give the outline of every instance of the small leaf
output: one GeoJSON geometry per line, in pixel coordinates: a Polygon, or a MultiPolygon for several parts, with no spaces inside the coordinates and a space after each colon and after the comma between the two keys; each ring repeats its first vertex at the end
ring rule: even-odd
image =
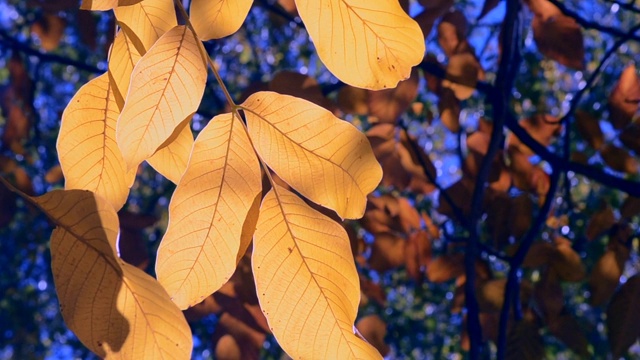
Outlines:
{"type": "Polygon", "coordinates": [[[81,4],[80,9],[85,10],[96,10],[103,11],[110,10],[117,7],[123,6],[127,6],[139,3],[143,0],[82,0],[81,4]]]}
{"type": "Polygon", "coordinates": [[[162,36],[158,41],[140,60],[133,70],[129,91],[117,124],[116,135],[117,141],[129,169],[133,168],[156,152],[159,147],[168,139],[184,120],[196,111],[204,94],[207,72],[200,53],[199,46],[193,33],[185,26],[177,26],[162,36]]]}
{"type": "Polygon", "coordinates": [[[192,24],[199,38],[203,41],[225,37],[234,33],[238,30],[244,21],[251,7],[253,0],[192,0],[191,4],[190,15],[192,24]]]}
{"type": "Polygon", "coordinates": [[[118,24],[131,40],[141,55],[144,55],[160,37],[173,28],[178,25],[173,0],[154,0],[152,1],[142,1],[132,6],[118,7],[114,11],[118,24]]]}
{"type": "Polygon", "coordinates": [[[381,179],[382,171],[375,158],[366,137],[352,125],[337,118],[328,111],[307,101],[293,97],[270,92],[259,92],[250,96],[242,105],[246,117],[250,135],[257,151],[265,162],[284,180],[304,196],[321,205],[336,211],[340,217],[353,219],[361,217],[365,209],[367,194],[375,189],[381,179]]]}
{"type": "Polygon", "coordinates": [[[100,197],[88,191],[72,190],[66,191],[56,190],[32,200],[58,225],[51,236],[52,269],[62,315],[67,325],[87,347],[101,357],[111,356],[115,358],[164,357],[189,358],[192,348],[192,341],[190,329],[184,317],[157,281],[142,271],[116,258],[116,245],[119,227],[117,215],[112,206],[100,197]]]}
{"type": "Polygon", "coordinates": [[[626,283],[617,291],[609,305],[607,311],[607,326],[609,334],[608,338],[613,356],[617,359],[624,355],[640,336],[640,307],[640,274],[636,275],[628,279],[626,283]]]}
{"type": "Polygon", "coordinates": [[[255,199],[261,195],[261,183],[260,166],[247,136],[240,121],[228,113],[213,118],[200,133],[195,141],[187,169],[173,195],[169,208],[169,225],[159,248],[156,269],[158,279],[178,306],[183,309],[201,302],[204,298],[219,289],[233,274],[243,238],[251,239],[252,233],[242,230],[255,199]]]}
{"type": "Polygon", "coordinates": [[[303,0],[296,0],[297,9],[318,52],[319,57],[331,72],[344,82],[353,86],[375,90],[395,87],[398,82],[410,76],[411,68],[421,62],[425,51],[425,45],[423,35],[417,23],[404,12],[398,1],[363,2],[358,0],[323,0],[319,1],[303,0]]]}
{"type": "Polygon", "coordinates": [[[131,186],[135,178],[135,172],[127,172],[126,164],[116,142],[116,123],[119,112],[107,73],[103,74],[83,86],[72,99],[62,115],[61,127],[57,143],[57,148],[59,159],[65,179],[65,189],[83,189],[92,191],[103,197],[112,204],[116,210],[120,209],[126,201],[131,186]]]}
{"type": "Polygon", "coordinates": [[[165,145],[161,146],[154,155],[147,159],[147,162],[157,171],[175,184],[178,184],[187,166],[194,141],[193,134],[189,125],[189,121],[185,121],[182,128],[177,128],[171,138],[169,138],[165,145]]]}
{"type": "Polygon", "coordinates": [[[382,358],[373,347],[356,336],[353,331],[360,295],[358,276],[345,230],[337,223],[309,207],[306,203],[292,193],[275,184],[263,200],[255,235],[252,263],[260,305],[279,344],[292,358],[307,358],[348,359],[352,358],[377,359],[382,358]]]}

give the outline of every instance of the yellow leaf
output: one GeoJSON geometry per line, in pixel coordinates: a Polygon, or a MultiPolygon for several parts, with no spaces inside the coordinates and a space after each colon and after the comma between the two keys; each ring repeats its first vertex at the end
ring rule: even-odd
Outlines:
{"type": "Polygon", "coordinates": [[[105,200],[88,191],[73,190],[67,191],[56,190],[32,200],[58,225],[51,236],[52,269],[62,315],[67,325],[89,349],[101,357],[121,359],[162,358],[175,358],[188,359],[191,353],[192,341],[190,329],[180,310],[171,302],[167,293],[157,281],[140,270],[124,262],[116,256],[116,244],[119,227],[117,213],[105,200]]]}
{"type": "Polygon", "coordinates": [[[87,10],[98,10],[102,11],[109,10],[116,8],[120,6],[127,6],[142,2],[142,0],[82,0],[81,4],[80,9],[87,10]]]}
{"type": "Polygon", "coordinates": [[[221,38],[235,33],[240,27],[244,21],[251,7],[253,0],[192,0],[191,4],[190,15],[191,21],[198,36],[202,41],[221,38]]]}
{"type": "Polygon", "coordinates": [[[250,96],[242,106],[245,111],[250,135],[258,152],[264,161],[285,181],[310,200],[336,211],[339,216],[352,219],[361,217],[365,210],[367,194],[375,189],[382,177],[382,171],[372,151],[366,136],[350,124],[335,117],[332,113],[321,107],[305,100],[272,92],[259,92],[250,96]]]}
{"type": "Polygon", "coordinates": [[[129,169],[132,169],[155,153],[160,146],[172,135],[174,131],[187,117],[196,112],[204,92],[207,74],[194,34],[185,26],[177,26],[162,36],[140,60],[133,70],[128,94],[116,128],[116,138],[129,169]]]}
{"type": "Polygon", "coordinates": [[[177,185],[187,166],[194,141],[193,134],[189,125],[189,120],[186,120],[182,128],[176,129],[172,138],[169,138],[167,144],[160,147],[156,153],[146,160],[156,171],[177,185]]]}
{"type": "Polygon", "coordinates": [[[120,209],[126,201],[131,186],[135,178],[135,172],[128,173],[125,162],[116,142],[115,130],[117,118],[119,113],[107,74],[103,74],[83,86],[72,99],[63,113],[57,144],[57,148],[59,159],[65,179],[65,189],[83,189],[92,191],[102,196],[111,203],[116,210],[120,209]]]}
{"type": "Polygon", "coordinates": [[[109,78],[116,101],[120,110],[124,107],[124,100],[129,88],[130,80],[133,69],[142,56],[129,37],[124,31],[119,31],[115,37],[109,56],[109,61],[108,70],[109,78]]]}
{"type": "Polygon", "coordinates": [[[169,208],[169,225],[159,248],[156,272],[160,282],[167,290],[174,302],[182,309],[195,305],[226,283],[235,270],[241,241],[245,249],[254,233],[243,226],[256,217],[257,207],[253,206],[254,202],[259,201],[262,187],[260,165],[241,122],[229,113],[214,117],[197,137],[187,169],[174,193],[169,208]]]}
{"type": "Polygon", "coordinates": [[[173,0],[146,0],[134,5],[123,7],[119,7],[114,10],[118,23],[137,47],[141,55],[144,55],[159,38],[168,31],[178,25],[173,0]]]}
{"type": "Polygon", "coordinates": [[[360,297],[359,279],[354,262],[347,233],[339,224],[310,207],[297,196],[275,184],[263,200],[255,235],[252,263],[260,305],[278,342],[291,357],[303,359],[321,358],[326,359],[382,359],[373,347],[356,336],[353,329],[360,297]]]}
{"type": "Polygon", "coordinates": [[[344,82],[353,86],[375,90],[394,87],[399,81],[410,77],[411,68],[422,61],[425,50],[424,37],[418,24],[405,13],[397,0],[296,0],[298,11],[317,50],[319,57],[331,72],[344,82]]]}

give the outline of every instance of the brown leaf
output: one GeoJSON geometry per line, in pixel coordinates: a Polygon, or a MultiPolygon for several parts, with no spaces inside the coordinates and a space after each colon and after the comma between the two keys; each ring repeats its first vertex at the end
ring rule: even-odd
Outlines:
{"type": "Polygon", "coordinates": [[[468,29],[468,23],[466,18],[462,12],[458,10],[454,10],[445,14],[438,26],[438,42],[445,54],[449,57],[457,52],[461,43],[465,39],[468,29]]]}
{"type": "Polygon", "coordinates": [[[543,340],[539,332],[539,327],[533,320],[524,319],[523,320],[515,324],[509,332],[507,339],[506,359],[533,360],[540,360],[545,358],[545,356],[543,340]]]}
{"type": "Polygon", "coordinates": [[[577,129],[580,134],[587,142],[591,147],[597,150],[601,148],[604,144],[604,136],[599,123],[598,119],[591,114],[581,109],[578,109],[575,114],[576,121],[576,125],[577,129]]]}
{"type": "Polygon", "coordinates": [[[370,344],[374,346],[383,357],[389,353],[390,349],[384,340],[387,333],[387,324],[377,315],[373,314],[364,317],[356,322],[356,327],[361,334],[370,344]]]}
{"type": "Polygon", "coordinates": [[[460,102],[453,91],[453,90],[446,88],[442,88],[439,95],[438,108],[442,124],[453,133],[456,133],[460,131],[460,124],[459,120],[461,109],[460,102]]]}
{"type": "Polygon", "coordinates": [[[619,134],[619,138],[623,145],[637,154],[635,155],[640,155],[640,123],[633,123],[628,126],[622,130],[623,131],[619,134]]]}
{"type": "Polygon", "coordinates": [[[77,27],[79,31],[81,41],[91,50],[96,50],[97,42],[97,25],[98,25],[94,12],[88,11],[79,11],[77,14],[77,27]]]}
{"type": "Polygon", "coordinates": [[[540,308],[543,316],[547,319],[553,319],[559,315],[564,307],[564,300],[563,291],[556,271],[552,268],[548,268],[543,272],[541,280],[535,284],[533,297],[540,308]]]}
{"type": "Polygon", "coordinates": [[[319,85],[316,80],[307,75],[305,75],[292,71],[279,71],[268,84],[269,90],[282,94],[294,96],[304,99],[323,107],[330,111],[333,111],[334,106],[323,94],[319,85]]]}
{"type": "Polygon", "coordinates": [[[587,228],[585,234],[587,240],[591,241],[595,239],[610,229],[615,223],[616,219],[612,208],[605,203],[603,203],[598,211],[595,212],[588,221],[587,228]]]}
{"type": "Polygon", "coordinates": [[[369,90],[359,88],[344,84],[338,92],[337,99],[338,106],[340,110],[347,114],[362,115],[368,114],[369,110],[368,100],[369,96],[369,90]]]}
{"type": "Polygon", "coordinates": [[[553,254],[550,262],[551,266],[556,272],[560,278],[566,281],[575,282],[580,281],[586,276],[586,271],[579,255],[576,251],[571,248],[571,243],[566,239],[559,236],[556,240],[556,250],[553,254]]]}
{"type": "Polygon", "coordinates": [[[480,15],[479,15],[477,20],[481,19],[495,8],[499,4],[500,0],[485,0],[480,15]]]}
{"type": "Polygon", "coordinates": [[[430,0],[428,1],[423,0],[419,1],[425,9],[413,18],[418,23],[423,33],[425,39],[428,37],[437,19],[446,13],[453,6],[454,2],[453,0],[435,0],[437,1],[430,0]]]}
{"type": "Polygon", "coordinates": [[[640,214],[640,198],[632,196],[627,196],[620,209],[620,214],[623,219],[629,219],[638,214],[640,214]]]}
{"type": "Polygon", "coordinates": [[[147,246],[147,242],[142,230],[153,225],[157,222],[157,218],[153,216],[133,213],[121,210],[118,214],[121,230],[118,245],[120,257],[125,261],[143,270],[147,268],[150,262],[149,250],[147,246]]]}
{"type": "Polygon", "coordinates": [[[431,262],[432,257],[431,246],[432,246],[431,241],[427,232],[423,230],[421,231],[412,232],[405,243],[405,248],[406,266],[409,276],[418,282],[422,282],[424,270],[431,262]]]}
{"type": "Polygon", "coordinates": [[[607,325],[610,345],[614,358],[619,358],[625,354],[631,345],[635,343],[640,335],[640,302],[640,274],[637,274],[627,280],[614,295],[607,309],[607,325]]]}
{"type": "Polygon", "coordinates": [[[451,89],[458,100],[466,100],[473,94],[481,72],[480,64],[474,55],[468,52],[452,54],[446,69],[445,81],[443,80],[442,85],[451,89]]]}
{"type": "Polygon", "coordinates": [[[427,278],[430,282],[437,283],[450,281],[464,274],[463,254],[453,254],[451,255],[442,255],[433,259],[427,268],[426,272],[427,278]]]}
{"type": "Polygon", "coordinates": [[[222,360],[242,360],[242,352],[240,346],[233,336],[227,334],[220,337],[215,345],[215,358],[222,360]]]}
{"type": "Polygon", "coordinates": [[[591,272],[589,280],[589,285],[591,292],[590,303],[594,306],[599,306],[603,305],[611,298],[619,284],[620,277],[623,272],[625,263],[630,258],[630,250],[625,246],[618,246],[613,249],[608,249],[597,262],[591,272]]]}
{"type": "Polygon", "coordinates": [[[609,96],[608,105],[610,115],[609,120],[615,129],[624,129],[632,120],[637,111],[640,98],[640,79],[638,76],[635,65],[631,64],[625,68],[609,96]]]}
{"type": "Polygon", "coordinates": [[[399,237],[389,233],[382,233],[377,234],[372,245],[372,250],[369,259],[369,264],[370,268],[379,272],[383,272],[394,269],[403,265],[405,261],[405,241],[399,237]]]}
{"type": "Polygon", "coordinates": [[[627,150],[621,148],[611,144],[608,144],[600,149],[600,154],[604,162],[612,169],[616,171],[623,172],[630,174],[636,174],[638,171],[638,162],[635,158],[631,156],[627,150]]]}
{"type": "MultiPolygon", "coordinates": [[[[472,197],[474,188],[474,182],[466,177],[464,177],[446,189],[444,193],[448,194],[453,203],[461,210],[464,215],[468,215],[471,209],[471,205],[469,200],[472,197]]],[[[456,218],[452,206],[445,199],[444,195],[440,193],[438,203],[439,203],[438,212],[451,218],[456,218]]]]}
{"type": "Polygon", "coordinates": [[[530,248],[526,255],[522,266],[525,268],[536,268],[541,267],[548,264],[552,254],[555,252],[555,247],[549,243],[543,242],[535,242],[530,248]]]}
{"type": "Polygon", "coordinates": [[[31,32],[40,39],[41,47],[46,51],[52,51],[58,48],[66,27],[66,22],[64,19],[57,15],[49,13],[45,13],[31,25],[31,32]]]}
{"type": "Polygon", "coordinates": [[[531,225],[533,217],[533,210],[534,204],[531,198],[528,194],[522,194],[511,199],[511,208],[512,210],[509,215],[509,233],[518,241],[529,229],[531,225]]]}
{"type": "Polygon", "coordinates": [[[506,279],[496,279],[494,280],[489,280],[482,283],[477,287],[477,294],[478,304],[481,312],[499,312],[503,305],[505,292],[506,279]]]}
{"type": "Polygon", "coordinates": [[[64,179],[61,167],[60,165],[55,165],[46,173],[45,177],[45,181],[50,184],[53,184],[58,182],[64,179]]]}
{"type": "MultiPolygon", "coordinates": [[[[537,114],[529,118],[526,118],[520,121],[520,125],[538,142],[545,146],[549,146],[556,136],[560,134],[562,128],[558,118],[548,114],[537,114]]],[[[533,151],[520,142],[515,135],[512,135],[509,140],[512,140],[525,155],[534,155],[533,151]]]]}
{"type": "Polygon", "coordinates": [[[24,154],[24,150],[22,144],[28,139],[34,113],[33,102],[33,83],[28,74],[26,64],[18,52],[14,52],[7,65],[9,71],[10,79],[9,85],[0,89],[0,105],[2,112],[6,119],[6,122],[0,143],[0,148],[9,149],[18,154],[24,154]]]}
{"type": "Polygon", "coordinates": [[[408,108],[414,100],[418,93],[419,75],[417,69],[414,68],[409,78],[398,83],[397,87],[391,89],[387,89],[376,91],[369,91],[368,96],[368,107],[370,115],[377,118],[377,122],[388,123],[395,123],[399,118],[408,108]]]}
{"type": "Polygon", "coordinates": [[[584,41],[580,26],[576,22],[573,18],[561,14],[545,18],[541,16],[534,16],[532,24],[534,39],[539,50],[542,54],[552,59],[565,66],[578,70],[583,70],[585,66],[584,41]]]}
{"type": "Polygon", "coordinates": [[[378,284],[370,280],[365,278],[360,274],[360,285],[361,291],[363,295],[363,299],[371,299],[375,301],[380,305],[385,306],[386,304],[386,296],[384,288],[378,284]]]}
{"type": "Polygon", "coordinates": [[[563,314],[550,320],[548,324],[549,332],[554,336],[560,340],[578,355],[582,358],[588,358],[590,354],[588,350],[589,343],[585,334],[582,330],[582,327],[574,317],[568,314],[563,314]]]}

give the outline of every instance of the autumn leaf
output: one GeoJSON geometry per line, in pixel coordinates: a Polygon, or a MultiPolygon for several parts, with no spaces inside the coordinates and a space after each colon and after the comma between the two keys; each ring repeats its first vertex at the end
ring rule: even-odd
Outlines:
{"type": "Polygon", "coordinates": [[[398,1],[328,0],[315,1],[307,0],[296,0],[297,9],[318,52],[319,57],[331,72],[344,82],[353,86],[375,90],[395,87],[398,82],[410,77],[411,68],[422,61],[425,50],[422,32],[416,22],[405,13],[398,1]]]}
{"type": "Polygon", "coordinates": [[[160,283],[165,287],[175,303],[182,309],[195,305],[222,286],[234,272],[239,251],[244,237],[245,251],[252,232],[243,232],[245,223],[257,209],[253,204],[258,202],[261,194],[261,181],[260,166],[247,136],[240,121],[228,113],[213,118],[196,139],[187,169],[173,195],[169,208],[169,225],[159,248],[156,272],[160,283]]]}
{"type": "Polygon", "coordinates": [[[98,10],[102,11],[109,10],[121,6],[127,6],[142,2],[142,0],[82,0],[81,4],[80,9],[87,10],[98,10]]]}
{"type": "Polygon", "coordinates": [[[134,45],[140,54],[144,55],[160,37],[173,28],[178,25],[173,0],[158,0],[150,1],[146,0],[130,6],[117,7],[114,11],[118,24],[131,40],[134,45]]]}
{"type": "Polygon", "coordinates": [[[638,110],[638,106],[640,99],[640,79],[638,76],[635,64],[631,64],[626,67],[620,76],[619,80],[609,94],[608,105],[610,113],[609,118],[609,122],[617,129],[623,129],[630,123],[638,110]]]}
{"type": "Polygon", "coordinates": [[[381,357],[373,347],[356,336],[353,330],[360,294],[358,277],[346,232],[340,225],[311,208],[298,197],[275,184],[263,200],[254,240],[252,263],[258,297],[271,329],[282,348],[293,358],[320,358],[335,359],[360,358],[372,359],[381,357]]]}
{"type": "Polygon", "coordinates": [[[640,336],[640,328],[638,325],[640,322],[640,275],[636,275],[628,279],[626,283],[620,287],[609,304],[607,311],[607,320],[608,336],[610,345],[614,358],[619,358],[624,355],[640,336]]]}
{"type": "Polygon", "coordinates": [[[307,101],[293,97],[270,92],[259,92],[252,95],[242,104],[247,120],[248,129],[256,150],[264,161],[284,180],[304,196],[321,205],[336,211],[339,216],[352,219],[361,217],[365,209],[367,194],[375,189],[381,179],[382,171],[376,160],[365,136],[350,124],[337,118],[328,111],[307,101]]]}
{"type": "Polygon", "coordinates": [[[119,113],[113,92],[107,74],[103,74],[83,86],[70,101],[62,116],[61,127],[57,144],[58,155],[64,176],[66,189],[83,189],[93,191],[111,203],[116,210],[121,208],[126,201],[131,186],[135,178],[135,173],[127,171],[123,156],[116,142],[116,123],[119,113]]]}
{"type": "Polygon", "coordinates": [[[141,58],[141,54],[125,31],[120,30],[116,35],[109,54],[109,62],[108,69],[109,79],[114,96],[120,111],[124,106],[125,99],[127,95],[130,83],[131,75],[135,66],[141,58]]]}
{"type": "Polygon", "coordinates": [[[543,55],[547,56],[561,64],[570,68],[578,70],[583,70],[585,66],[584,41],[580,26],[576,22],[573,18],[560,14],[548,17],[534,16],[532,24],[534,39],[539,50],[543,55]]]}
{"type": "Polygon", "coordinates": [[[128,94],[116,128],[116,138],[129,169],[133,168],[152,155],[173,133],[176,128],[197,110],[204,92],[207,74],[195,36],[186,26],[177,26],[162,36],[157,42],[140,60],[134,69],[128,94]]]}
{"type": "Polygon", "coordinates": [[[251,7],[253,0],[194,0],[191,2],[190,15],[191,22],[199,38],[203,41],[225,37],[234,33],[238,30],[244,21],[251,7]]]}
{"type": "Polygon", "coordinates": [[[101,357],[128,358],[153,357],[188,358],[191,352],[192,340],[189,327],[184,317],[157,281],[142,271],[124,262],[115,255],[119,228],[118,217],[112,206],[102,198],[88,191],[74,190],[65,191],[57,190],[31,200],[48,215],[57,226],[51,236],[52,269],[62,315],[67,325],[87,347],[101,357]]]}
{"type": "Polygon", "coordinates": [[[183,123],[182,128],[177,128],[174,133],[147,161],[153,168],[175,184],[178,184],[187,166],[194,141],[193,134],[189,125],[189,120],[183,123]]]}

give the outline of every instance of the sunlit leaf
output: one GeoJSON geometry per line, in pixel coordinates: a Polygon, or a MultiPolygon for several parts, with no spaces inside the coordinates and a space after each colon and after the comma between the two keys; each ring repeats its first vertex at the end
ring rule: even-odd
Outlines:
{"type": "Polygon", "coordinates": [[[108,200],[116,209],[120,209],[125,203],[129,193],[129,189],[134,181],[135,173],[127,172],[126,164],[116,142],[116,123],[119,112],[110,84],[107,73],[92,80],[81,88],[72,99],[62,115],[61,127],[57,144],[58,157],[65,177],[65,189],[83,189],[93,191],[108,200]]]}
{"type": "Polygon", "coordinates": [[[411,68],[422,61],[425,50],[423,35],[417,23],[404,12],[398,1],[334,0],[313,1],[309,0],[296,0],[297,8],[322,61],[333,74],[346,83],[355,86],[374,90],[395,87],[398,82],[410,77],[411,68]]]}
{"type": "Polygon", "coordinates": [[[343,218],[358,218],[362,216],[366,203],[366,195],[374,189],[380,181],[382,172],[374,156],[366,137],[350,124],[337,118],[330,112],[316,105],[304,100],[271,92],[259,92],[249,97],[242,105],[245,110],[249,132],[259,154],[279,176],[303,195],[316,203],[334,210],[343,218]]]}
{"type": "Polygon", "coordinates": [[[108,72],[112,90],[120,110],[124,107],[124,103],[128,90],[133,69],[142,56],[134,45],[129,36],[123,31],[119,31],[115,37],[113,44],[110,50],[108,72]]]}
{"type": "Polygon", "coordinates": [[[189,327],[184,317],[157,281],[142,271],[124,262],[116,256],[116,245],[119,227],[117,215],[112,206],[100,197],[88,191],[73,190],[65,191],[57,190],[34,199],[35,203],[58,225],[51,236],[52,269],[62,315],[68,326],[86,346],[99,356],[125,359],[138,358],[189,358],[192,346],[192,340],[189,327]]]}
{"type": "Polygon", "coordinates": [[[194,34],[185,26],[177,26],[162,36],[158,41],[140,60],[133,70],[130,86],[123,110],[119,118],[116,133],[117,141],[129,169],[133,168],[152,155],[169,138],[182,122],[197,110],[204,92],[207,74],[194,34]]]}
{"type": "Polygon", "coordinates": [[[166,32],[178,25],[173,0],[146,0],[131,6],[119,7],[114,10],[118,23],[127,34],[142,56],[166,32]]]}
{"type": "Polygon", "coordinates": [[[173,195],[169,209],[169,226],[159,248],[156,269],[158,278],[178,306],[183,309],[196,304],[221,287],[233,274],[242,241],[248,242],[254,234],[242,230],[251,211],[258,212],[253,203],[259,200],[262,186],[259,162],[240,121],[229,113],[214,117],[196,138],[187,169],[173,195]]]}
{"type": "Polygon", "coordinates": [[[159,148],[154,155],[147,159],[147,162],[157,171],[175,184],[178,184],[187,166],[194,141],[193,134],[189,125],[188,119],[180,128],[176,129],[173,135],[166,141],[164,145],[159,148]]]}
{"type": "Polygon", "coordinates": [[[353,330],[360,294],[358,277],[345,230],[338,224],[311,208],[293,193],[276,185],[263,200],[254,240],[252,263],[260,305],[278,342],[287,353],[294,358],[350,359],[355,358],[369,359],[382,358],[373,347],[356,336],[353,330]]]}
{"type": "Polygon", "coordinates": [[[82,0],[81,4],[80,9],[87,10],[98,10],[102,11],[109,10],[121,6],[127,6],[139,3],[143,0],[82,0]]]}
{"type": "Polygon", "coordinates": [[[233,34],[238,30],[244,21],[251,7],[253,0],[191,0],[190,16],[192,24],[199,38],[204,41],[212,39],[218,39],[233,34]]]}

